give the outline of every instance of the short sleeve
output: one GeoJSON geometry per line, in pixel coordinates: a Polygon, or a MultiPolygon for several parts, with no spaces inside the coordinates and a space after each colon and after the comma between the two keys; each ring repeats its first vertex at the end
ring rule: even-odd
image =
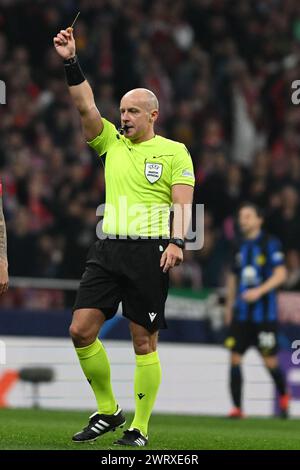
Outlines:
{"type": "Polygon", "coordinates": [[[279,266],[284,264],[285,260],[281,242],[277,239],[276,238],[272,238],[269,242],[269,261],[271,265],[271,267],[274,267],[279,266]]]}
{"type": "Polygon", "coordinates": [[[171,183],[172,185],[179,184],[184,184],[194,186],[195,182],[193,163],[190,154],[187,149],[183,144],[179,149],[174,158],[172,162],[172,174],[171,183]]]}
{"type": "Polygon", "coordinates": [[[110,146],[114,144],[116,140],[118,133],[116,127],[110,122],[102,117],[103,124],[104,126],[102,132],[91,141],[87,142],[89,146],[93,148],[98,154],[100,156],[106,153],[110,146]]]}

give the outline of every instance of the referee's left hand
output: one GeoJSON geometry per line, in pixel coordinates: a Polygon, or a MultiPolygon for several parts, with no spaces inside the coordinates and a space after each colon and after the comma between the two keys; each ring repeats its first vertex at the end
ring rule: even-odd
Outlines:
{"type": "Polygon", "coordinates": [[[160,265],[163,269],[163,272],[166,273],[169,269],[174,267],[175,265],[179,265],[183,260],[183,250],[176,245],[171,243],[170,243],[166,249],[161,256],[160,265]]]}

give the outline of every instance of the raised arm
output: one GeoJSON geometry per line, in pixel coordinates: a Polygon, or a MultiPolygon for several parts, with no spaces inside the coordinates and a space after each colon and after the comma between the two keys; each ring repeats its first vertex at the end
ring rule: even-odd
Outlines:
{"type": "Polygon", "coordinates": [[[85,138],[89,141],[93,139],[102,132],[103,124],[100,113],[96,106],[92,90],[88,82],[85,78],[80,67],[76,54],[76,46],[72,28],[68,28],[67,30],[61,30],[53,40],[55,48],[60,57],[64,60],[67,80],[73,101],[79,112],[81,117],[82,125],[85,138]]]}
{"type": "Polygon", "coordinates": [[[6,228],[2,204],[2,190],[0,187],[0,295],[6,291],[8,287],[8,271],[7,250],[7,245],[6,228]]]}

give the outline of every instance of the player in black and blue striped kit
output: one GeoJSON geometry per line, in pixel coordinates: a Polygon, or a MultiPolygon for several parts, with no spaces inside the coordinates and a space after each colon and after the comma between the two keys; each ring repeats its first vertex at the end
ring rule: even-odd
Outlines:
{"type": "Polygon", "coordinates": [[[227,282],[227,296],[225,314],[225,321],[230,327],[230,332],[225,344],[231,351],[230,387],[234,407],[229,417],[239,418],[243,416],[242,409],[242,377],[241,368],[242,356],[250,346],[256,346],[263,358],[264,362],[274,381],[280,397],[280,407],[282,417],[287,417],[288,397],[284,375],[278,366],[277,353],[278,349],[277,336],[277,312],[276,289],[286,280],[286,270],[280,241],[274,237],[269,235],[262,230],[263,218],[261,210],[255,205],[251,203],[243,203],[238,212],[238,220],[242,238],[237,245],[233,255],[232,270],[227,282]]]}

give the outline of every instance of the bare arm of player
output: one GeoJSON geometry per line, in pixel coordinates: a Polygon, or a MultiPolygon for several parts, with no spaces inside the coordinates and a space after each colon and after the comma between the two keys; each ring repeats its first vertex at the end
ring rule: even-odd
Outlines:
{"type": "Polygon", "coordinates": [[[4,293],[8,287],[8,271],[7,250],[7,243],[6,228],[2,204],[2,195],[0,195],[0,294],[4,293]]]}
{"type": "MultiPolygon", "coordinates": [[[[85,138],[89,141],[93,139],[102,132],[103,124],[100,113],[96,106],[94,98],[93,92],[87,80],[86,80],[79,84],[80,85],[68,86],[74,103],[80,114],[85,138]]],[[[76,46],[72,28],[67,28],[67,30],[61,30],[53,40],[55,48],[60,57],[65,60],[75,57],[76,53],[76,46]]]]}
{"type": "Polygon", "coordinates": [[[233,315],[233,310],[235,299],[237,282],[236,275],[232,273],[230,273],[227,278],[226,285],[226,298],[224,315],[224,319],[225,325],[229,325],[231,323],[233,315]]]}
{"type": "MultiPolygon", "coordinates": [[[[191,207],[193,199],[193,186],[181,184],[172,185],[172,198],[174,213],[171,235],[171,237],[176,238],[185,239],[191,220],[191,207]]],[[[160,265],[163,269],[163,272],[167,272],[171,268],[180,264],[183,260],[183,250],[175,244],[170,243],[162,255],[160,265]]]]}
{"type": "Polygon", "coordinates": [[[287,277],[287,271],[285,266],[276,266],[273,270],[271,277],[258,287],[246,290],[242,296],[243,300],[249,303],[255,302],[261,298],[262,296],[275,289],[281,286],[285,281],[287,277]]]}

